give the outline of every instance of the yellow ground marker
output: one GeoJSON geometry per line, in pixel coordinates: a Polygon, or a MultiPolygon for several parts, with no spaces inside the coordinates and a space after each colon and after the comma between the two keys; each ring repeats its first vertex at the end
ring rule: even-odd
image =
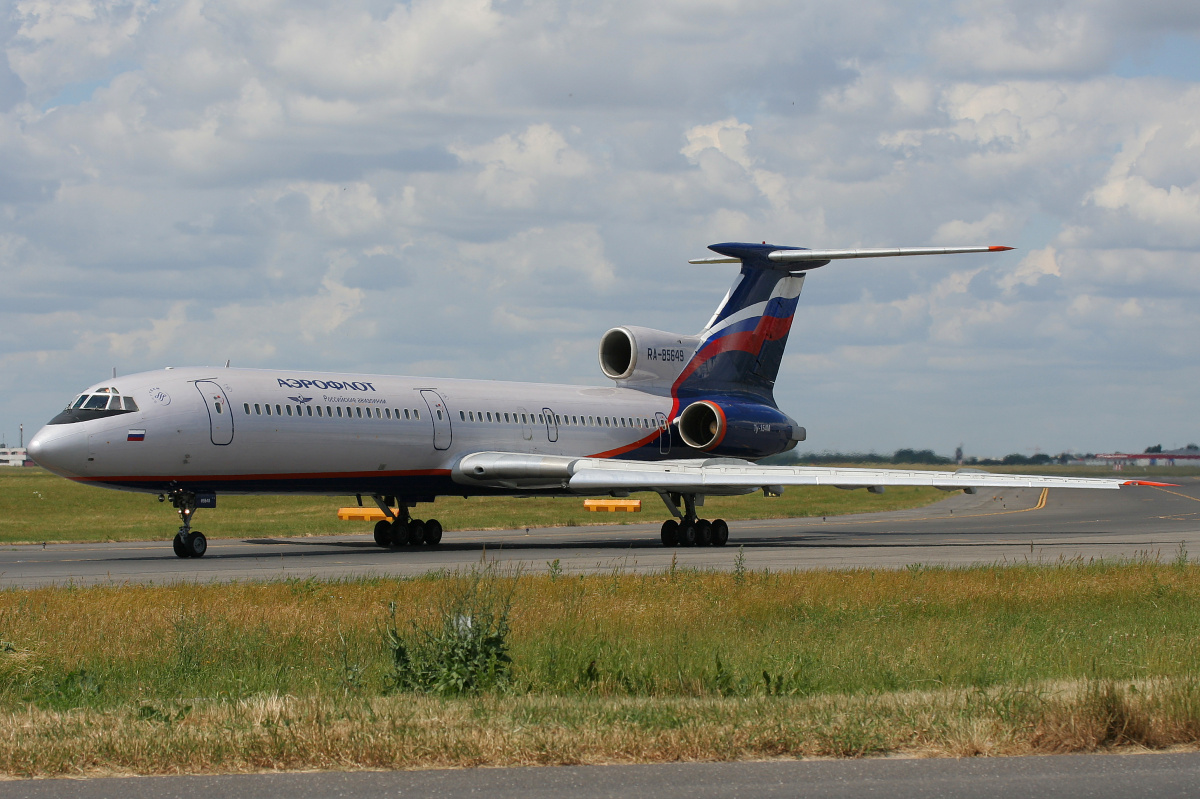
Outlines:
{"type": "Polygon", "coordinates": [[[374,507],[370,508],[366,507],[344,507],[338,509],[338,517],[340,520],[355,521],[377,521],[389,518],[378,508],[374,507]]]}
{"type": "Polygon", "coordinates": [[[616,512],[620,511],[629,512],[640,512],[642,501],[639,499],[586,499],[583,504],[585,509],[590,512],[616,512]]]}

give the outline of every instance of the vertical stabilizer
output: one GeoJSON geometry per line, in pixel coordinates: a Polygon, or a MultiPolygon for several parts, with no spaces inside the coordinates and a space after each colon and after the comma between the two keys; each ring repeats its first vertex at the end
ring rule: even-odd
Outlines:
{"type": "Polygon", "coordinates": [[[699,338],[702,342],[674,386],[678,396],[711,392],[751,393],[773,403],[772,391],[780,366],[804,279],[803,269],[810,269],[827,262],[813,261],[797,268],[771,261],[767,257],[769,253],[795,249],[769,245],[731,243],[714,245],[709,248],[727,257],[721,260],[741,263],[741,272],[699,338]]]}

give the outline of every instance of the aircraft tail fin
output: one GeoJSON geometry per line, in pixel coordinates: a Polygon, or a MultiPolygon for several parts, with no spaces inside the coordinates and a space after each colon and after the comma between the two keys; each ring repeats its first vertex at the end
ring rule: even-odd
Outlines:
{"type": "Polygon", "coordinates": [[[690,263],[741,263],[740,273],[705,329],[699,335],[700,343],[690,361],[675,382],[675,391],[681,396],[719,391],[755,394],[773,404],[773,390],[807,270],[824,266],[833,260],[880,257],[1006,251],[1014,248],[1002,246],[984,246],[941,248],[828,249],[820,250],[751,243],[722,243],[708,247],[721,256],[694,260],[690,263]]]}

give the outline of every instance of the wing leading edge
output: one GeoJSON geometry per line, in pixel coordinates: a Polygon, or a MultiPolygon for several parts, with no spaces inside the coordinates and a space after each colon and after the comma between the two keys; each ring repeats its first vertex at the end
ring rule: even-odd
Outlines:
{"type": "Polygon", "coordinates": [[[600,494],[616,491],[652,491],[716,495],[746,493],[760,489],[773,490],[781,486],[833,486],[846,489],[865,488],[877,490],[887,486],[927,486],[949,491],[962,490],[972,493],[979,488],[1056,488],[1117,489],[1124,485],[1171,485],[1146,481],[1094,478],[999,474],[970,470],[953,472],[939,471],[789,466],[763,466],[746,461],[724,459],[642,462],[498,452],[481,452],[464,456],[451,471],[454,480],[462,484],[503,488],[556,489],[579,494],[600,494]]]}

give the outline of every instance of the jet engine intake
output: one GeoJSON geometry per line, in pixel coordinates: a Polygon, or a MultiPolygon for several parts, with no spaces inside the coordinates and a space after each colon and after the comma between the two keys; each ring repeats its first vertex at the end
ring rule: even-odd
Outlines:
{"type": "Polygon", "coordinates": [[[674,421],[681,440],[691,448],[721,456],[755,459],[789,450],[805,437],[804,430],[785,414],[770,405],[723,398],[718,401],[698,400],[686,406],[674,421]]]}
{"type": "Polygon", "coordinates": [[[678,429],[682,440],[690,447],[707,451],[719,445],[725,435],[727,427],[724,413],[718,405],[709,401],[700,401],[688,406],[679,416],[678,429]]]}
{"type": "Polygon", "coordinates": [[[685,336],[668,332],[632,326],[623,326],[608,330],[601,338],[598,355],[602,372],[608,377],[623,384],[669,386],[681,373],[694,354],[699,344],[698,336],[685,336]]]}

